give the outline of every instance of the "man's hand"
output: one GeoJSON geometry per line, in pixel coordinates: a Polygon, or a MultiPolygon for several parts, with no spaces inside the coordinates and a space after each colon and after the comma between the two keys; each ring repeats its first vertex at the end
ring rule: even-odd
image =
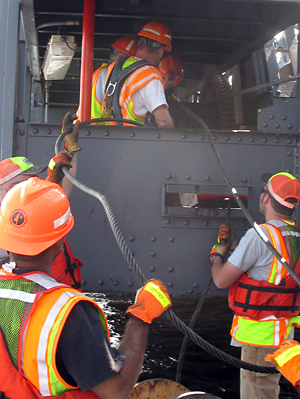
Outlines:
{"type": "Polygon", "coordinates": [[[68,170],[73,166],[69,164],[72,160],[73,156],[70,152],[61,151],[55,156],[51,159],[48,165],[48,175],[46,179],[47,180],[54,183],[61,185],[64,174],[62,170],[62,166],[67,166],[68,170]]]}
{"type": "Polygon", "coordinates": [[[225,224],[221,224],[219,229],[217,242],[213,247],[210,253],[209,259],[211,264],[213,263],[213,259],[217,256],[221,257],[223,261],[225,259],[224,258],[227,253],[227,252],[231,252],[236,248],[238,243],[236,239],[235,232],[234,228],[230,225],[225,224]]]}
{"type": "Polygon", "coordinates": [[[294,340],[287,340],[273,353],[266,356],[266,361],[272,362],[283,375],[287,379],[295,386],[300,385],[300,346],[298,342],[294,340]]]}
{"type": "Polygon", "coordinates": [[[72,132],[68,134],[64,137],[65,142],[65,146],[64,147],[66,151],[74,152],[82,150],[78,143],[78,140],[80,123],[78,120],[75,125],[73,122],[76,118],[76,115],[72,115],[70,111],[68,111],[65,116],[62,123],[62,129],[63,133],[67,128],[67,127],[72,126],[72,132]]]}
{"type": "Polygon", "coordinates": [[[138,318],[148,324],[151,324],[153,320],[158,317],[172,305],[171,301],[166,288],[164,284],[160,280],[154,279],[149,281],[140,289],[137,292],[134,304],[128,308],[126,314],[130,314],[138,318]]]}

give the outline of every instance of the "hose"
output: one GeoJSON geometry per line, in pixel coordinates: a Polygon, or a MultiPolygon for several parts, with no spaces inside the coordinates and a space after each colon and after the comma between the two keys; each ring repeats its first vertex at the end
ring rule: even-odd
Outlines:
{"type": "MultiPolygon", "coordinates": [[[[102,203],[112,230],[118,245],[129,266],[141,284],[144,285],[147,281],[130,250],[119,227],[111,206],[104,195],[86,186],[73,177],[65,166],[61,168],[65,175],[71,182],[76,187],[90,195],[96,198],[102,203]]],[[[163,314],[185,335],[192,341],[206,351],[219,359],[236,367],[245,369],[251,371],[263,373],[279,373],[274,367],[266,367],[254,365],[236,358],[223,352],[206,341],[187,326],[169,309],[163,314]]],[[[60,134],[55,144],[55,155],[59,152],[61,142],[66,135],[72,132],[72,126],[69,126],[65,131],[60,134]]],[[[95,123],[98,121],[104,121],[104,117],[100,119],[94,119],[87,121],[81,122],[80,126],[86,125],[90,123],[95,123]]],[[[129,121],[125,120],[127,124],[129,121]]]]}

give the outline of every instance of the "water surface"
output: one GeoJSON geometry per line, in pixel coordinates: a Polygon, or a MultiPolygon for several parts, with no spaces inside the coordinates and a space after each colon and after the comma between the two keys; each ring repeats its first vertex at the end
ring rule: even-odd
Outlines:
{"type": "MultiPolygon", "coordinates": [[[[181,379],[180,383],[192,391],[202,391],[213,394],[223,399],[239,399],[239,368],[220,360],[193,343],[189,342],[184,359],[181,379]]],[[[147,350],[143,367],[139,381],[157,378],[163,378],[176,381],[176,374],[178,358],[184,336],[166,317],[162,316],[151,324],[147,350]]],[[[205,302],[194,327],[195,332],[211,344],[228,354],[240,358],[240,348],[230,347],[230,337],[229,333],[232,319],[232,311],[228,308],[227,297],[208,297],[205,302]]],[[[105,312],[107,317],[111,334],[112,345],[117,346],[122,336],[125,323],[125,311],[134,299],[134,294],[87,294],[94,298],[101,306],[105,312]]],[[[172,310],[180,319],[188,325],[199,300],[200,296],[172,296],[172,310]]],[[[300,397],[300,395],[283,376],[280,383],[281,387],[280,399],[286,399],[300,397]]],[[[300,340],[300,331],[296,330],[295,339],[300,340]]]]}

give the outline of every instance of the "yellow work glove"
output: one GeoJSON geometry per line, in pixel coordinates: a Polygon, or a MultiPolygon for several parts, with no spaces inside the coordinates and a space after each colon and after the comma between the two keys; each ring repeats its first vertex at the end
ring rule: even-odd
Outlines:
{"type": "Polygon", "coordinates": [[[234,228],[230,225],[225,224],[221,224],[219,229],[217,242],[213,247],[210,253],[209,258],[211,264],[213,263],[213,259],[217,256],[221,257],[222,261],[223,261],[225,256],[227,252],[232,251],[236,248],[238,243],[236,239],[235,232],[234,228]]]}
{"type": "Polygon", "coordinates": [[[74,119],[76,119],[76,115],[72,115],[70,111],[68,111],[64,117],[62,124],[62,132],[64,132],[65,131],[67,127],[72,126],[72,132],[68,134],[64,137],[65,143],[64,147],[66,151],[72,152],[76,152],[81,150],[81,148],[78,143],[78,141],[80,122],[78,121],[75,123],[77,124],[73,124],[74,119]]]}
{"type": "Polygon", "coordinates": [[[298,342],[294,340],[287,340],[273,353],[266,356],[266,361],[272,362],[283,375],[287,379],[295,386],[297,386],[300,379],[300,346],[298,342]]]}
{"type": "Polygon", "coordinates": [[[135,303],[127,309],[126,314],[130,314],[138,318],[148,324],[151,324],[153,320],[161,315],[165,311],[172,306],[171,300],[167,292],[165,285],[159,280],[154,279],[148,281],[142,288],[138,290],[136,294],[135,303]]]}

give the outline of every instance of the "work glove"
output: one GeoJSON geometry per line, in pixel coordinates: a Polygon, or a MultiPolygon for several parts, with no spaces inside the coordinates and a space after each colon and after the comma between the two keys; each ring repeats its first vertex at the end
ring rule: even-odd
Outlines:
{"type": "Polygon", "coordinates": [[[74,125],[73,122],[76,118],[76,115],[72,115],[72,114],[69,110],[64,117],[63,119],[62,126],[62,132],[63,132],[71,125],[73,129],[71,133],[68,134],[64,137],[65,143],[64,147],[66,151],[72,152],[76,152],[81,150],[81,148],[78,143],[78,140],[80,123],[78,120],[74,125]]]}
{"type": "Polygon", "coordinates": [[[230,225],[225,224],[221,224],[219,229],[217,242],[213,247],[210,253],[209,259],[211,264],[213,263],[213,259],[217,256],[221,257],[222,261],[223,261],[226,254],[230,251],[232,252],[237,246],[238,243],[235,235],[235,231],[233,227],[230,225]]]}
{"type": "Polygon", "coordinates": [[[284,376],[287,379],[295,386],[297,386],[300,379],[300,346],[298,342],[294,340],[287,340],[273,353],[266,356],[266,361],[273,363],[276,367],[284,376]]]}
{"type": "Polygon", "coordinates": [[[148,324],[151,324],[153,320],[161,315],[165,311],[172,306],[171,300],[168,294],[165,285],[161,281],[156,279],[152,279],[147,282],[142,288],[138,290],[136,294],[135,303],[127,309],[126,314],[130,314],[138,318],[148,324]]]}
{"type": "Polygon", "coordinates": [[[63,151],[61,151],[51,159],[48,165],[48,175],[45,179],[49,181],[61,185],[64,174],[61,167],[65,166],[68,170],[73,166],[69,163],[71,162],[73,157],[72,153],[63,151]]]}

